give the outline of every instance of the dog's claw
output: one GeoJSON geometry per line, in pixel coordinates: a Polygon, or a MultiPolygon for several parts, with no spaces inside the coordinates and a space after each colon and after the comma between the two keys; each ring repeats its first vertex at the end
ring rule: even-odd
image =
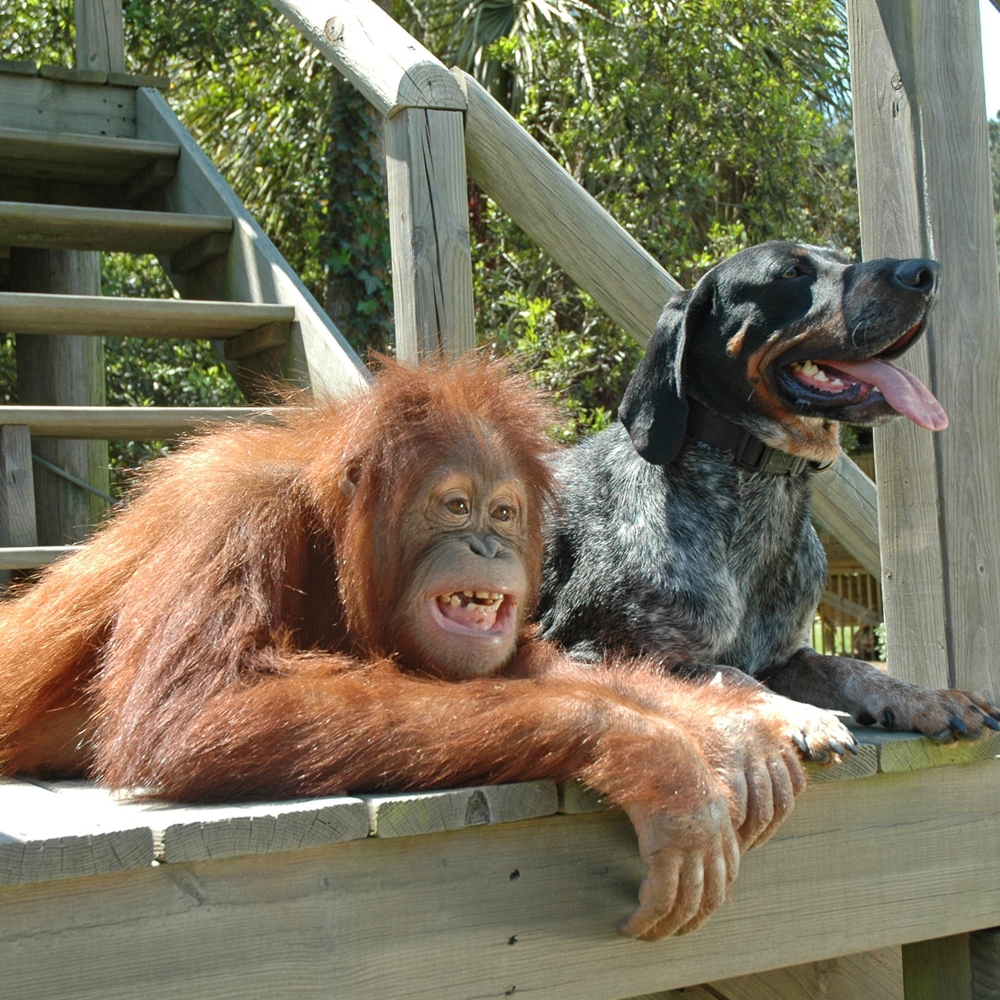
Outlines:
{"type": "Polygon", "coordinates": [[[894,712],[889,708],[884,708],[880,714],[880,723],[887,730],[892,731],[895,729],[896,717],[894,712]]]}
{"type": "Polygon", "coordinates": [[[984,713],[983,724],[988,728],[995,731],[1000,731],[1000,723],[991,715],[984,713]]]}
{"type": "Polygon", "coordinates": [[[927,738],[934,742],[944,744],[949,743],[954,741],[955,735],[950,727],[946,727],[933,734],[927,734],[927,738]]]}

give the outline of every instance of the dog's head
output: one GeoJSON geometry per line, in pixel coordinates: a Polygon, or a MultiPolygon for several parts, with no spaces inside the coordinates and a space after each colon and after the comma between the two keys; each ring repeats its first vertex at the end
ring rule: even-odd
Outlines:
{"type": "Polygon", "coordinates": [[[854,265],[833,250],[778,241],[748,248],[711,269],[691,291],[681,292],[667,303],[650,344],[625,393],[619,413],[638,453],[653,464],[667,464],[677,455],[684,437],[689,397],[744,428],[772,448],[824,463],[837,457],[839,422],[870,425],[900,414],[933,431],[947,427],[947,415],[929,391],[916,377],[891,363],[920,337],[937,291],[940,266],[932,260],[887,258],[854,265]]]}

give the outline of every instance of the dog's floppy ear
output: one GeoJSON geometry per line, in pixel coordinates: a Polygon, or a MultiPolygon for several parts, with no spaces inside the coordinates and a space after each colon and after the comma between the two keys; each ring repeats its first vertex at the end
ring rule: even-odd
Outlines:
{"type": "Polygon", "coordinates": [[[665,465],[675,457],[679,450],[684,436],[688,409],[683,393],[682,372],[687,310],[694,292],[687,291],[676,294],[666,305],[645,353],[630,381],[619,408],[618,418],[627,429],[637,454],[652,464],[665,465]]]}

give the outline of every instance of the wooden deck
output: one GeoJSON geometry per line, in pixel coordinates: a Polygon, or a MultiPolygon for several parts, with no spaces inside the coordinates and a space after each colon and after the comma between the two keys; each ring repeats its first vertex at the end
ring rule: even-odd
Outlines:
{"type": "MultiPolygon", "coordinates": [[[[1000,843],[1000,733],[977,743],[940,747],[914,736],[861,729],[862,753],[834,769],[813,769],[813,783],[770,843],[746,856],[731,898],[706,927],[689,936],[648,945],[616,937],[614,924],[632,907],[643,871],[630,825],[619,812],[603,810],[586,789],[544,782],[397,796],[367,796],[240,806],[192,807],[117,803],[109,793],[83,783],[0,782],[0,994],[13,1000],[272,997],[474,998],[534,994],[548,998],[620,998],[711,982],[717,996],[746,996],[721,980],[863,952],[857,962],[808,967],[799,974],[861,976],[871,992],[823,992],[824,996],[902,997],[899,944],[990,927],[1000,912],[1000,869],[981,865],[1000,843]]],[[[781,990],[782,1000],[810,994],[781,990]]]]}

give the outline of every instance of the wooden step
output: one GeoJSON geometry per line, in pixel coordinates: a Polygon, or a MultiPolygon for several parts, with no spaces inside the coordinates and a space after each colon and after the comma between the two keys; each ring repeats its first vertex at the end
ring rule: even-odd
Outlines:
{"type": "Polygon", "coordinates": [[[281,304],[133,298],[0,292],[0,332],[20,334],[66,334],[104,336],[152,337],[213,340],[233,338],[266,325],[282,329],[286,337],[295,315],[294,306],[281,304]]]}
{"type": "Polygon", "coordinates": [[[234,223],[230,217],[0,201],[0,246],[54,249],[154,253],[171,257],[176,270],[191,270],[213,258],[225,254],[234,223]],[[177,267],[177,258],[184,258],[183,266],[177,267]]]}
{"type": "Polygon", "coordinates": [[[0,425],[28,426],[32,438],[92,439],[97,440],[162,440],[203,428],[213,423],[252,419],[268,422],[274,420],[274,410],[262,407],[174,407],[0,406],[0,425]]]}
{"type": "MultiPolygon", "coordinates": [[[[23,176],[33,179],[60,180],[114,186],[126,186],[139,180],[144,172],[155,173],[160,184],[173,176],[179,152],[178,144],[113,137],[66,133],[29,131],[24,129],[0,127],[0,174],[23,176]]],[[[152,188],[145,187],[144,194],[152,188]]]]}
{"type": "Polygon", "coordinates": [[[81,546],[34,546],[32,547],[0,547],[0,571],[21,570],[33,569],[42,567],[69,553],[80,550],[81,546]]]}

